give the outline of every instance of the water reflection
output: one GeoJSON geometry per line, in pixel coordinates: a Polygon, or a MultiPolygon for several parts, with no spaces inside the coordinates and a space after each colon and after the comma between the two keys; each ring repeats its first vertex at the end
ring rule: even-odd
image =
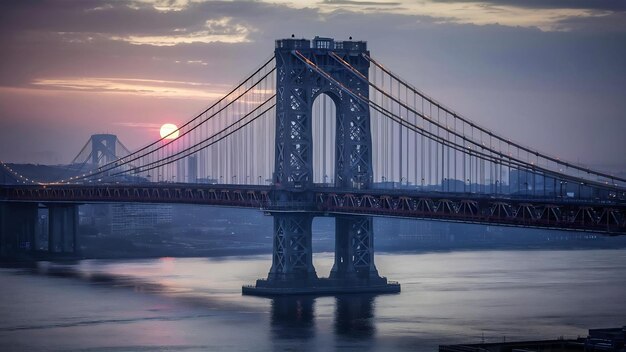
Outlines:
{"type": "Polygon", "coordinates": [[[366,338],[371,338],[376,332],[375,326],[373,321],[374,315],[374,305],[375,295],[370,295],[366,294],[360,295],[354,294],[352,295],[342,295],[336,297],[334,327],[335,333],[340,336],[357,338],[361,339],[366,338]]]}
{"type": "MultiPolygon", "coordinates": [[[[502,251],[380,255],[378,260],[386,266],[389,275],[403,282],[403,292],[398,295],[381,296],[353,295],[334,297],[289,297],[269,299],[241,295],[241,285],[253,281],[267,264],[268,257],[231,258],[216,260],[200,258],[183,259],[82,261],[78,263],[58,262],[43,262],[0,267],[0,351],[14,349],[17,343],[21,350],[179,350],[330,351],[334,350],[383,351],[412,350],[422,352],[436,350],[439,344],[448,343],[481,342],[483,332],[486,341],[518,340],[587,334],[587,328],[601,326],[621,326],[626,315],[626,306],[622,303],[626,293],[626,250],[555,251],[502,251]],[[585,307],[585,314],[571,307],[585,307]],[[533,320],[533,324],[518,323],[533,320]]],[[[322,263],[332,267],[334,255],[321,255],[322,263]]]]}
{"type": "Polygon", "coordinates": [[[273,298],[271,302],[271,319],[272,333],[275,338],[284,339],[310,339],[315,336],[314,330],[315,326],[314,317],[315,317],[314,308],[315,299],[311,296],[287,296],[281,297],[273,298]]]}
{"type": "MultiPolygon", "coordinates": [[[[285,296],[271,299],[271,320],[272,332],[275,338],[284,339],[310,339],[315,337],[315,322],[316,318],[315,309],[315,298],[311,296],[285,296]]],[[[374,321],[374,307],[375,295],[359,295],[354,294],[335,296],[333,331],[338,336],[351,338],[366,339],[373,337],[376,332],[374,321]]]]}

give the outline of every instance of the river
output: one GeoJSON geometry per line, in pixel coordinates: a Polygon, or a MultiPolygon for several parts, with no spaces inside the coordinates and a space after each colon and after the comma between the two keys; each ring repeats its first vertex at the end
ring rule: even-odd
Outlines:
{"type": "MultiPolygon", "coordinates": [[[[241,296],[241,286],[267,274],[271,259],[270,255],[214,258],[166,258],[143,260],[87,260],[71,263],[41,262],[29,268],[0,268],[0,351],[330,351],[334,350],[373,351],[436,351],[439,344],[585,336],[589,328],[626,326],[626,249],[615,250],[521,251],[464,251],[429,253],[377,254],[376,261],[380,273],[403,284],[401,294],[375,296],[351,295],[336,297],[296,297],[276,299],[241,296]]],[[[319,276],[326,276],[332,264],[332,253],[315,254],[314,261],[319,276]]]]}

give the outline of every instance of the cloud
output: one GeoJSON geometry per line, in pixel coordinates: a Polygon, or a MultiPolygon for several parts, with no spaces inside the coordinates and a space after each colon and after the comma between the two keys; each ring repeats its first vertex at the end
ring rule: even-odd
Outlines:
{"type": "Polygon", "coordinates": [[[343,5],[366,6],[397,6],[402,4],[399,2],[392,2],[370,1],[366,1],[346,0],[324,0],[320,3],[324,4],[335,5],[343,5]]]}
{"type": "Polygon", "coordinates": [[[150,6],[160,11],[180,11],[185,9],[193,1],[187,0],[133,0],[129,6],[131,7],[150,6]]]}
{"type": "Polygon", "coordinates": [[[120,127],[134,128],[147,129],[153,131],[159,130],[162,125],[162,124],[157,123],[139,122],[114,122],[113,125],[122,126],[120,127]]]}
{"type": "Polygon", "coordinates": [[[585,33],[622,33],[626,32],[626,11],[621,12],[603,13],[593,16],[574,16],[562,19],[555,24],[555,28],[559,30],[572,31],[577,31],[585,33]]]}
{"type": "Polygon", "coordinates": [[[210,85],[200,83],[158,80],[126,79],[89,77],[83,77],[79,78],[59,78],[35,79],[32,85],[46,89],[89,92],[98,93],[115,94],[136,95],[156,97],[161,97],[189,99],[199,99],[206,100],[216,99],[224,95],[222,90],[212,91],[207,87],[210,85]],[[196,88],[191,88],[188,86],[203,86],[204,89],[196,88]]]}
{"type": "Polygon", "coordinates": [[[180,44],[221,42],[226,43],[240,43],[249,41],[248,36],[253,29],[247,26],[241,24],[233,23],[232,18],[225,17],[220,19],[211,19],[206,21],[203,30],[191,32],[183,29],[176,29],[173,33],[168,35],[152,36],[148,35],[142,36],[133,35],[122,37],[116,35],[110,39],[126,41],[132,44],[139,45],[172,46],[180,44]]]}
{"type": "Polygon", "coordinates": [[[500,6],[515,7],[533,9],[578,9],[595,10],[618,11],[626,11],[626,1],[620,0],[517,0],[513,1],[509,0],[430,0],[436,2],[457,4],[466,3],[471,3],[486,4],[500,6]]]}

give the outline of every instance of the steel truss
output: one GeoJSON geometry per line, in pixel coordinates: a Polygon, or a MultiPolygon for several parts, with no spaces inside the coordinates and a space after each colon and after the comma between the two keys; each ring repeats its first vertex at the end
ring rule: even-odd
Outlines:
{"type": "Polygon", "coordinates": [[[349,192],[319,192],[316,197],[318,210],[328,213],[349,214],[360,214],[443,220],[490,224],[571,230],[601,232],[612,234],[626,234],[626,205],[567,201],[556,202],[548,199],[531,200],[527,199],[494,199],[490,197],[454,198],[450,195],[438,196],[419,194],[369,194],[349,192]]]}
{"type": "Polygon", "coordinates": [[[273,286],[307,285],[313,282],[317,277],[312,261],[312,215],[308,213],[273,213],[274,221],[273,258],[272,265],[268,277],[268,281],[271,281],[273,286]]]}

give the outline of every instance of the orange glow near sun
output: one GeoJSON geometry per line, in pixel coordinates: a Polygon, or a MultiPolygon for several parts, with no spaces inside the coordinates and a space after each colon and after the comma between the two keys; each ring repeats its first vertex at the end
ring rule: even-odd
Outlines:
{"type": "Polygon", "coordinates": [[[174,139],[178,138],[179,134],[179,130],[175,124],[167,123],[161,126],[160,130],[160,134],[161,138],[168,139],[174,139]]]}

